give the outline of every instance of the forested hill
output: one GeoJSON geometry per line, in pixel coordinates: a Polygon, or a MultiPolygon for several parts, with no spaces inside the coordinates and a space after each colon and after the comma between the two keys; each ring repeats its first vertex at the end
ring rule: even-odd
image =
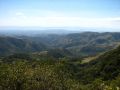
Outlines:
{"type": "Polygon", "coordinates": [[[10,37],[4,36],[6,37],[1,36],[3,37],[0,37],[0,56],[9,55],[14,53],[18,53],[23,52],[21,53],[29,52],[33,52],[38,51],[45,50],[46,46],[44,44],[40,43],[38,45],[37,41],[36,43],[29,40],[24,39],[16,37],[10,37]]]}
{"type": "Polygon", "coordinates": [[[103,78],[104,80],[108,80],[115,79],[115,77],[117,77],[120,73],[120,45],[119,47],[115,49],[108,52],[106,52],[102,55],[101,55],[97,58],[91,62],[89,64],[91,69],[93,67],[95,71],[96,73],[97,71],[96,75],[98,75],[98,76],[103,78]]]}
{"type": "Polygon", "coordinates": [[[89,62],[84,64],[83,66],[82,64],[83,68],[82,66],[81,69],[83,72],[81,73],[80,74],[80,75],[83,80],[87,79],[86,82],[88,79],[88,82],[96,78],[101,78],[103,80],[111,80],[116,78],[120,73],[120,45],[119,47],[110,51],[106,52],[94,59],[89,62]],[[84,73],[84,76],[83,74],[84,73]]]}
{"type": "Polygon", "coordinates": [[[88,32],[84,32],[82,33],[76,33],[60,35],[54,34],[30,36],[2,36],[1,34],[0,39],[0,55],[7,55],[13,53],[24,52],[28,52],[32,53],[35,52],[39,52],[54,49],[55,52],[55,49],[64,50],[62,51],[66,50],[74,56],[84,56],[95,55],[102,52],[107,51],[114,48],[119,45],[120,41],[120,33],[106,33],[88,32]]]}

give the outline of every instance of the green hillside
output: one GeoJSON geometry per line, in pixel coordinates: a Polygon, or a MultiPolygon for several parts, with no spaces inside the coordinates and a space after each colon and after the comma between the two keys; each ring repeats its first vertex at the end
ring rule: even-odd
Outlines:
{"type": "Polygon", "coordinates": [[[120,47],[119,47],[115,49],[107,52],[95,58],[92,58],[95,60],[91,60],[87,63],[79,63],[81,62],[81,58],[77,58],[76,60],[66,59],[67,58],[61,59],[63,58],[60,59],[56,57],[51,57],[49,53],[48,55],[47,52],[36,53],[30,54],[16,54],[1,58],[0,67],[0,89],[3,90],[120,90],[117,88],[120,88],[120,64],[119,66],[120,60],[120,47]]]}
{"type": "Polygon", "coordinates": [[[0,37],[0,56],[9,55],[15,53],[26,52],[30,52],[41,51],[45,49],[46,48],[45,45],[44,45],[40,43],[38,45],[37,41],[35,44],[35,42],[33,43],[32,41],[28,40],[15,37],[0,37]]]}
{"type": "Polygon", "coordinates": [[[40,42],[46,45],[47,47],[55,49],[53,48],[62,48],[66,49],[74,55],[72,56],[84,56],[95,55],[102,52],[110,50],[118,46],[119,44],[120,46],[120,33],[112,33],[106,32],[106,33],[90,32],[84,32],[82,33],[75,33],[63,35],[57,35],[53,34],[42,36],[35,36],[30,38],[30,40],[33,40],[35,42],[40,42]]]}
{"type": "Polygon", "coordinates": [[[115,49],[105,53],[104,54],[100,56],[96,59],[89,63],[88,67],[96,71],[93,71],[97,73],[95,73],[96,75],[99,74],[98,77],[102,77],[104,81],[105,80],[109,80],[113,79],[117,76],[119,75],[120,71],[120,45],[119,47],[115,49]]]}
{"type": "Polygon", "coordinates": [[[54,50],[54,51],[58,49],[66,50],[72,54],[69,56],[73,56],[77,57],[82,56],[87,56],[99,54],[99,53],[110,50],[120,45],[120,33],[106,33],[88,32],[84,32],[82,33],[77,33],[61,35],[53,34],[46,35],[26,36],[1,36],[0,39],[0,55],[9,55],[7,54],[22,52],[20,53],[29,52],[31,53],[36,52],[54,50]]]}

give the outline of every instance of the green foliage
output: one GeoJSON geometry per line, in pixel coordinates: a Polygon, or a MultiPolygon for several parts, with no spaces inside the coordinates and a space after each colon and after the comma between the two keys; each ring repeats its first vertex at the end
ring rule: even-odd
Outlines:
{"type": "Polygon", "coordinates": [[[11,63],[1,63],[0,68],[0,89],[3,90],[74,90],[79,90],[79,82],[77,82],[74,78],[72,73],[75,72],[71,69],[73,68],[68,67],[67,63],[62,62],[60,61],[52,63],[50,62],[52,61],[36,61],[29,63],[31,62],[23,61],[15,61],[11,63]]]}
{"type": "Polygon", "coordinates": [[[0,59],[0,90],[119,90],[120,88],[120,47],[105,53],[95,58],[94,59],[87,63],[81,63],[81,56],[80,58],[76,57],[77,58],[69,57],[65,54],[68,53],[66,49],[65,51],[62,49],[58,50],[51,50],[50,49],[51,53],[48,51],[44,51],[39,53],[27,54],[23,54],[21,53],[8,56],[0,59]],[[62,53],[65,52],[67,53],[62,53]]]}

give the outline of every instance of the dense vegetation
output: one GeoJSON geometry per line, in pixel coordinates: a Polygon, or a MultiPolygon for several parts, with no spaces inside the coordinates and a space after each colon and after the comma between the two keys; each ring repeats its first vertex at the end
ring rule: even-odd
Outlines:
{"type": "Polygon", "coordinates": [[[16,54],[8,56],[3,58],[4,57],[1,58],[0,67],[0,90],[119,90],[120,86],[120,60],[120,47],[118,47],[118,48],[105,53],[101,55],[97,58],[88,63],[82,64],[82,59],[76,59],[72,60],[72,59],[63,58],[59,59],[53,56],[53,57],[50,56],[45,54],[45,52],[41,54],[40,53],[28,54],[16,54]]]}

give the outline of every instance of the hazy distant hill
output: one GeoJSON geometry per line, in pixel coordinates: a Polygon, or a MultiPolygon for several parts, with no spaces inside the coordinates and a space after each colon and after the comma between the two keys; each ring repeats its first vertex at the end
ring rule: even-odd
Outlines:
{"type": "Polygon", "coordinates": [[[86,32],[82,33],[76,33],[64,35],[53,35],[55,34],[51,35],[52,34],[44,36],[40,37],[42,36],[33,37],[30,39],[36,42],[40,42],[44,43],[47,47],[52,48],[63,48],[68,50],[74,55],[80,55],[84,56],[89,55],[94,55],[98,53],[103,52],[107,50],[113,49],[114,48],[120,44],[120,33],[105,33],[89,32],[86,32]]]}
{"type": "Polygon", "coordinates": [[[0,37],[0,55],[7,55],[15,53],[26,52],[31,52],[40,51],[46,48],[45,45],[38,43],[40,44],[36,43],[38,42],[34,43],[31,41],[19,38],[15,37],[0,37]]]}
{"type": "Polygon", "coordinates": [[[72,55],[73,56],[85,56],[94,55],[98,53],[99,53],[112,49],[116,47],[120,44],[120,33],[105,33],[89,32],[85,32],[83,33],[79,33],[65,34],[61,35],[53,34],[42,35],[30,36],[13,36],[15,37],[1,36],[0,39],[0,54],[2,55],[10,53],[21,52],[33,52],[38,51],[38,52],[46,50],[50,50],[53,49],[57,51],[57,49],[61,49],[62,48],[64,50],[68,50],[72,55]]]}

